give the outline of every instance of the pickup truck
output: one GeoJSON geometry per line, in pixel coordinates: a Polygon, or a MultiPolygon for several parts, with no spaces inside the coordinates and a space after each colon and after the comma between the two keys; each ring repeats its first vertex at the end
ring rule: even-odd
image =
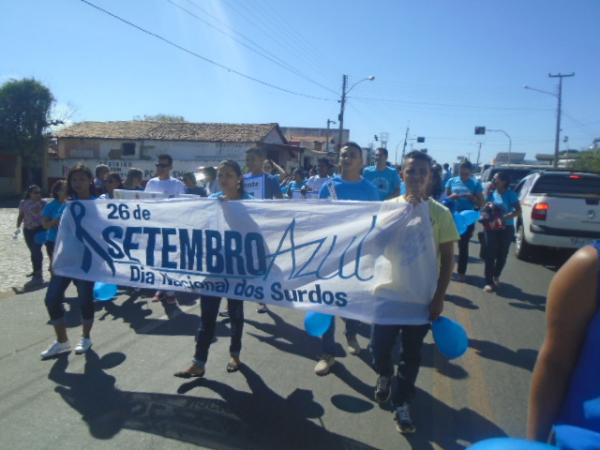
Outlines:
{"type": "Polygon", "coordinates": [[[522,216],[518,219],[515,234],[515,254],[520,259],[531,259],[542,246],[560,249],[576,249],[589,244],[600,237],[600,174],[577,172],[547,170],[534,172],[522,179],[515,189],[518,195],[522,210],[522,216]]]}

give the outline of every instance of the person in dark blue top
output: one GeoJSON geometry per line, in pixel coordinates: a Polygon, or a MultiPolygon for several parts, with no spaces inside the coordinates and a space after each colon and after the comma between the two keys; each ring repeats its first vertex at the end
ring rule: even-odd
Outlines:
{"type": "Polygon", "coordinates": [[[600,241],[596,241],[592,246],[585,247],[576,252],[555,275],[549,287],[547,303],[547,333],[539,353],[534,371],[530,395],[527,434],[530,439],[547,442],[553,427],[556,441],[559,448],[595,449],[600,448],[600,241]]]}
{"type": "Polygon", "coordinates": [[[202,197],[206,197],[207,193],[205,188],[197,185],[197,181],[193,172],[187,172],[183,175],[182,180],[185,186],[185,193],[190,194],[197,195],[202,197]]]}
{"type": "MultiPolygon", "coordinates": [[[[323,185],[319,195],[321,199],[350,200],[379,201],[380,195],[377,187],[361,176],[361,170],[363,165],[362,150],[358,145],[352,142],[348,142],[340,149],[340,161],[341,175],[334,177],[323,185]]],[[[322,353],[314,369],[316,374],[322,376],[328,374],[335,361],[334,356],[335,342],[334,338],[335,330],[335,320],[332,320],[331,326],[323,336],[321,341],[322,347],[322,353]]],[[[356,337],[359,324],[357,320],[344,319],[346,324],[345,334],[349,352],[354,355],[358,355],[361,349],[356,337]]]]}
{"type": "MultiPolygon", "coordinates": [[[[188,369],[177,372],[173,375],[181,378],[203,377],[205,373],[205,367],[208,357],[209,349],[215,334],[216,322],[220,304],[222,298],[203,295],[201,299],[201,322],[196,337],[196,347],[192,363],[188,369]]],[[[248,199],[252,198],[244,189],[243,177],[239,165],[234,160],[225,160],[220,163],[217,170],[217,179],[223,191],[212,194],[208,197],[225,201],[248,199]]],[[[228,316],[230,320],[231,329],[230,360],[226,367],[227,372],[234,372],[238,370],[241,364],[240,357],[241,343],[244,319],[244,302],[240,300],[227,299],[228,316]]]]}

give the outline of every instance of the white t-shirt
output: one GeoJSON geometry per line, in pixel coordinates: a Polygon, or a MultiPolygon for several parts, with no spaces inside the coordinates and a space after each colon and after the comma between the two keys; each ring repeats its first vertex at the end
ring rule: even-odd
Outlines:
{"type": "Polygon", "coordinates": [[[185,186],[182,182],[175,178],[171,177],[169,179],[163,180],[159,179],[158,177],[154,177],[148,181],[145,187],[145,192],[154,192],[167,194],[171,196],[176,196],[181,194],[185,194],[185,186]]]}
{"type": "Polygon", "coordinates": [[[307,180],[305,185],[307,189],[306,198],[313,198],[318,199],[321,188],[326,181],[330,180],[330,177],[326,176],[327,177],[322,177],[318,175],[314,175],[307,180]]]}

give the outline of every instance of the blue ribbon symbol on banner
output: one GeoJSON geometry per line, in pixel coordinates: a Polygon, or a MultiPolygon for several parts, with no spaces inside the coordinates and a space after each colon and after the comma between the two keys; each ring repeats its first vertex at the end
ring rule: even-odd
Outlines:
{"type": "Polygon", "coordinates": [[[76,201],[71,204],[70,211],[74,220],[76,229],[75,234],[78,240],[82,243],[84,248],[82,260],[81,269],[87,273],[90,271],[92,262],[92,253],[88,246],[88,245],[107,263],[111,270],[114,277],[116,270],[115,269],[113,261],[105,249],[101,247],[83,227],[81,223],[86,211],[85,206],[81,203],[76,201]]]}

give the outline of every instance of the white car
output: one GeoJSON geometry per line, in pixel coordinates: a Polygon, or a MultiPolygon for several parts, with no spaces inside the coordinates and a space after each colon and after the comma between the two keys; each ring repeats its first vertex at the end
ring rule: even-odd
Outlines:
{"type": "Polygon", "coordinates": [[[548,170],[536,172],[526,176],[514,189],[518,193],[523,215],[517,220],[515,253],[518,258],[525,259],[531,258],[540,247],[548,247],[562,249],[576,249],[589,244],[600,237],[600,174],[548,170]]]}

